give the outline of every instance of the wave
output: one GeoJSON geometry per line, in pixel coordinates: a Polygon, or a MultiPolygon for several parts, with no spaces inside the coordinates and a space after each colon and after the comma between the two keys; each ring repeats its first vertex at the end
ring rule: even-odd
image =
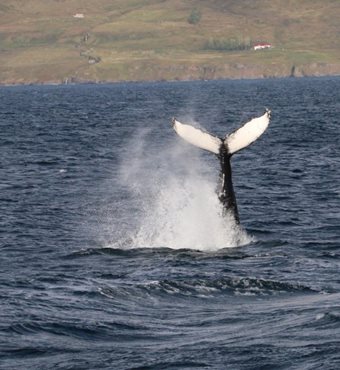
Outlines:
{"type": "Polygon", "coordinates": [[[203,294],[204,295],[211,292],[218,293],[228,292],[237,295],[256,295],[292,292],[305,292],[312,291],[312,289],[302,285],[276,281],[245,277],[246,278],[233,277],[214,280],[203,280],[203,279],[183,281],[169,281],[165,280],[160,282],[150,284],[149,287],[152,290],[157,290],[171,294],[176,293],[187,295],[203,294]]]}
{"type": "Polygon", "coordinates": [[[219,259],[228,260],[230,259],[235,260],[249,258],[254,256],[245,251],[244,249],[232,248],[222,248],[216,251],[203,251],[198,249],[182,248],[173,249],[168,247],[156,247],[152,248],[148,247],[140,247],[134,248],[130,241],[128,245],[123,241],[118,241],[107,246],[83,248],[66,254],[60,258],[62,259],[69,260],[81,258],[90,258],[93,256],[99,255],[120,256],[128,258],[135,258],[140,256],[144,256],[151,259],[154,255],[167,257],[172,256],[175,258],[177,257],[182,259],[187,257],[194,260],[209,259],[215,258],[219,259]]]}
{"type": "Polygon", "coordinates": [[[100,324],[96,322],[87,324],[83,322],[76,323],[61,321],[57,322],[28,322],[12,324],[3,331],[11,334],[30,335],[42,332],[48,333],[61,336],[67,336],[75,338],[92,340],[95,339],[106,339],[118,334],[125,336],[132,332],[140,330],[146,330],[145,326],[134,323],[130,323],[115,321],[111,322],[105,321],[101,322],[100,324]]]}
{"type": "Polygon", "coordinates": [[[324,313],[319,313],[316,317],[317,322],[318,320],[318,325],[325,327],[326,325],[331,326],[335,325],[337,326],[340,322],[340,312],[332,311],[324,313]]]}
{"type": "Polygon", "coordinates": [[[188,297],[191,298],[208,298],[217,297],[221,295],[250,296],[261,296],[291,293],[312,293],[316,291],[308,286],[286,282],[246,277],[242,278],[234,277],[227,277],[214,280],[198,279],[176,280],[169,280],[153,281],[142,284],[119,286],[107,286],[99,288],[98,293],[108,298],[129,302],[157,296],[165,298],[173,297],[182,298],[188,297]]]}

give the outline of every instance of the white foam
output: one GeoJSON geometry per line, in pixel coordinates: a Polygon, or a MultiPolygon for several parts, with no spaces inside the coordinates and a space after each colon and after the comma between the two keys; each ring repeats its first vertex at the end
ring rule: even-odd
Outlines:
{"type": "Polygon", "coordinates": [[[232,217],[227,218],[222,216],[221,211],[221,207],[214,190],[214,185],[203,178],[201,178],[191,176],[186,179],[175,178],[165,179],[166,183],[162,184],[158,192],[150,203],[144,205],[143,216],[139,229],[134,238],[134,244],[137,246],[150,247],[169,247],[174,249],[185,248],[204,250],[214,250],[229,247],[233,247],[248,241],[244,234],[235,224],[232,217]]]}
{"type": "Polygon", "coordinates": [[[181,142],[175,136],[170,145],[164,143],[160,146],[154,147],[148,143],[147,132],[138,136],[138,146],[133,139],[134,144],[128,151],[122,164],[121,173],[122,185],[130,189],[131,201],[136,210],[130,222],[137,228],[129,231],[130,235],[126,235],[126,239],[131,240],[130,247],[137,248],[155,248],[164,247],[176,249],[184,248],[209,251],[238,246],[249,243],[252,239],[243,229],[236,225],[232,217],[222,217],[222,208],[215,191],[218,177],[218,161],[209,153],[205,153],[181,142]]]}

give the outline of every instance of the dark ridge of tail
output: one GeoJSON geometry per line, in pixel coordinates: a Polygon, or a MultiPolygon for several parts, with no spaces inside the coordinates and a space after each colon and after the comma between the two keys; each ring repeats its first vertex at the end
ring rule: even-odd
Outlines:
{"type": "Polygon", "coordinates": [[[234,217],[237,224],[240,224],[240,220],[238,210],[235,193],[233,188],[231,163],[230,162],[231,156],[226,148],[223,146],[218,156],[220,163],[220,172],[219,176],[220,182],[218,192],[217,190],[218,197],[223,206],[223,214],[232,213],[234,217]]]}

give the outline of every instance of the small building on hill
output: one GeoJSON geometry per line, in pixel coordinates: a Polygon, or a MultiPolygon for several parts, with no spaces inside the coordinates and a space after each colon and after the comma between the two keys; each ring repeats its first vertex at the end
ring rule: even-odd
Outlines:
{"type": "Polygon", "coordinates": [[[260,50],[265,49],[272,48],[272,45],[270,43],[266,43],[262,42],[264,43],[258,43],[253,46],[253,49],[256,50],[260,50]]]}
{"type": "Polygon", "coordinates": [[[85,17],[83,13],[77,13],[73,15],[74,18],[83,19],[85,17]]]}

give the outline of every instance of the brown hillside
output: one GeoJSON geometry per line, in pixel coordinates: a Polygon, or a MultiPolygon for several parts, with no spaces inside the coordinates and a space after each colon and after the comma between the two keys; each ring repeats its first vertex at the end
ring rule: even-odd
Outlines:
{"type": "Polygon", "coordinates": [[[331,75],[340,74],[340,0],[223,0],[199,1],[157,0],[8,0],[0,3],[0,84],[21,83],[53,83],[91,81],[153,80],[233,78],[246,78],[276,76],[331,75]],[[267,42],[273,46],[269,49],[254,51],[252,46],[259,42],[267,42]]]}

